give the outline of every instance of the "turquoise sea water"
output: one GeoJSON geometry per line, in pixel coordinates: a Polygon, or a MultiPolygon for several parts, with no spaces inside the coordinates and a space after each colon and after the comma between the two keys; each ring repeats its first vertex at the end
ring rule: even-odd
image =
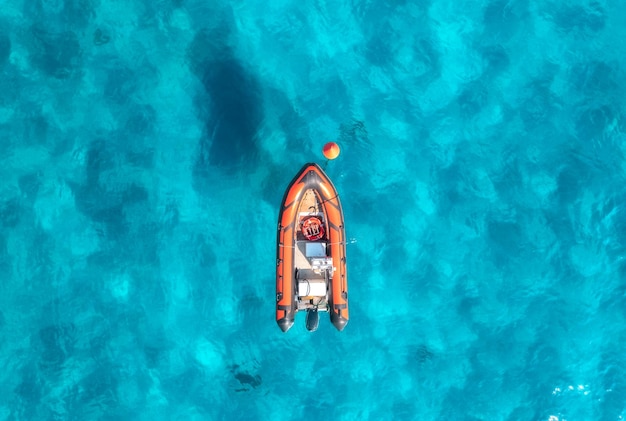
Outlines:
{"type": "Polygon", "coordinates": [[[626,159],[626,7],[622,1],[317,1],[285,2],[166,0],[3,0],[0,17],[0,420],[291,420],[307,418],[350,420],[622,420],[626,415],[626,159]],[[302,314],[287,334],[275,324],[275,239],[278,207],[285,187],[305,161],[323,162],[321,146],[332,139],[341,145],[341,155],[325,167],[341,195],[347,225],[351,320],[340,334],[322,314],[319,331],[307,333],[302,314]]]}

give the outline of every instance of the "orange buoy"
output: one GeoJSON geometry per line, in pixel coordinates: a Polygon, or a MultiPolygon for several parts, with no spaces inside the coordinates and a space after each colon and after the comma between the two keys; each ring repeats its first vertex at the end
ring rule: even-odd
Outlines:
{"type": "Polygon", "coordinates": [[[337,143],[333,142],[329,142],[324,145],[323,150],[323,155],[328,159],[332,160],[338,157],[340,153],[340,149],[337,143]]]}

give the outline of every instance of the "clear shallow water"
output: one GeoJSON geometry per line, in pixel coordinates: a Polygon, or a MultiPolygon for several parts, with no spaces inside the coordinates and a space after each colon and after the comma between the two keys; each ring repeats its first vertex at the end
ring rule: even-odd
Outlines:
{"type": "Polygon", "coordinates": [[[0,11],[0,290],[0,419],[292,419],[313,415],[347,420],[397,419],[620,420],[626,412],[626,313],[624,125],[626,10],[620,2],[450,2],[261,3],[44,1],[5,1],[0,11]],[[330,139],[340,143],[343,154],[326,168],[341,194],[349,238],[351,321],[341,334],[323,317],[318,333],[306,333],[302,316],[286,335],[274,323],[275,230],[278,206],[285,186],[304,162],[321,160],[320,147],[330,139]]]}

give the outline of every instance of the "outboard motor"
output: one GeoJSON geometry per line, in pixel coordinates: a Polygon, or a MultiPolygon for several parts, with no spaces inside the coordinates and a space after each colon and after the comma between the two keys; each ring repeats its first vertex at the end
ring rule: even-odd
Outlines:
{"type": "Polygon", "coordinates": [[[306,328],[307,330],[312,332],[317,330],[318,329],[319,321],[319,314],[317,308],[312,308],[314,309],[310,309],[307,311],[306,320],[306,328]]]}

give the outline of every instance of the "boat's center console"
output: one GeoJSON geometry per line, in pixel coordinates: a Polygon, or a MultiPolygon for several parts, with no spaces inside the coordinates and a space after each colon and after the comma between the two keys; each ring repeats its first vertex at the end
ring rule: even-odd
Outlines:
{"type": "Polygon", "coordinates": [[[311,265],[311,269],[316,273],[322,274],[324,270],[328,270],[331,277],[335,269],[333,266],[333,261],[332,257],[324,257],[322,258],[311,258],[310,261],[311,265]]]}

